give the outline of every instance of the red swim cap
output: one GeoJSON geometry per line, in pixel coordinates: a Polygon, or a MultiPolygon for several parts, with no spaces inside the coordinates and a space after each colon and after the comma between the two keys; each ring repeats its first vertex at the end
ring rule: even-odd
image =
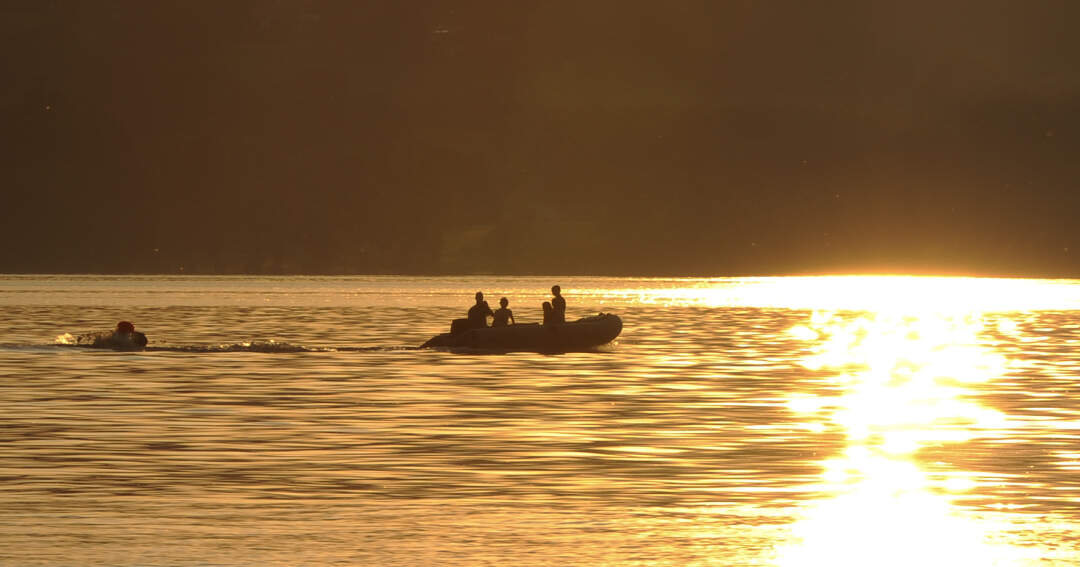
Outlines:
{"type": "Polygon", "coordinates": [[[133,323],[126,321],[122,321],[117,324],[117,332],[124,333],[133,333],[135,329],[133,323]]]}

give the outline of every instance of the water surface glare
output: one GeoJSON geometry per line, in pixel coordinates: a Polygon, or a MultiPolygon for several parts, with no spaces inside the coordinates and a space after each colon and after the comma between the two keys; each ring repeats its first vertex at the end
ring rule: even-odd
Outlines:
{"type": "Polygon", "coordinates": [[[1080,407],[1074,385],[1080,364],[1080,281],[881,277],[696,279],[461,277],[456,278],[330,277],[0,276],[0,565],[416,565],[777,566],[1075,566],[1080,560],[1080,407]],[[602,311],[620,314],[625,330],[615,345],[594,353],[482,355],[413,349],[466,312],[478,288],[493,302],[506,295],[519,323],[535,321],[553,283],[562,284],[570,320],[602,311]],[[65,336],[108,329],[125,318],[151,338],[147,352],[118,352],[59,345],[65,336]]]}

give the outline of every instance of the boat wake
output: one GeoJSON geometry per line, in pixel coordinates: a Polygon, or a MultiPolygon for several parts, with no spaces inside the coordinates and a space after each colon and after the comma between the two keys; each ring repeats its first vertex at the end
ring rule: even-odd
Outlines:
{"type": "Polygon", "coordinates": [[[258,353],[383,352],[413,351],[426,349],[467,354],[502,354],[525,351],[553,354],[572,352],[612,352],[615,338],[621,330],[621,319],[608,313],[553,327],[544,327],[538,324],[524,324],[503,328],[474,329],[460,335],[440,335],[420,346],[309,346],[271,339],[214,344],[179,345],[135,343],[110,331],[83,332],[78,334],[64,333],[56,336],[52,344],[0,344],[0,350],[32,351],[59,347],[103,351],[202,353],[232,353],[247,352],[258,353]]]}
{"type": "Polygon", "coordinates": [[[243,352],[266,353],[368,352],[378,352],[418,350],[416,346],[342,346],[322,347],[308,346],[270,339],[206,345],[153,345],[138,349],[126,348],[117,348],[113,345],[101,340],[102,333],[95,332],[75,335],[65,333],[57,336],[53,345],[0,344],[0,349],[11,350],[22,350],[49,347],[69,347],[96,350],[155,352],[208,353],[230,353],[243,352]]]}
{"type": "Polygon", "coordinates": [[[411,350],[417,350],[417,347],[403,346],[360,347],[350,346],[320,347],[306,346],[272,340],[213,345],[157,346],[146,347],[145,351],[183,352],[198,353],[216,353],[245,352],[270,353],[341,352],[377,352],[411,350]]]}

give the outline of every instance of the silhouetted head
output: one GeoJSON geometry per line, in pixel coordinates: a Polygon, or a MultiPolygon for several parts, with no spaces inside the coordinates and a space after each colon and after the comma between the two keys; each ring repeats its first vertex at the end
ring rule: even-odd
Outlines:
{"type": "Polygon", "coordinates": [[[504,308],[508,307],[509,302],[507,298],[503,296],[500,300],[500,306],[504,308]]]}
{"type": "Polygon", "coordinates": [[[483,296],[482,292],[478,291],[475,295],[476,302],[479,303],[483,300],[483,296]]]}
{"type": "Polygon", "coordinates": [[[556,296],[559,296],[561,292],[561,289],[559,285],[554,285],[551,289],[552,294],[556,296]]]}
{"type": "Polygon", "coordinates": [[[133,323],[126,321],[122,321],[117,324],[116,332],[122,334],[129,334],[134,333],[135,329],[133,323]]]}

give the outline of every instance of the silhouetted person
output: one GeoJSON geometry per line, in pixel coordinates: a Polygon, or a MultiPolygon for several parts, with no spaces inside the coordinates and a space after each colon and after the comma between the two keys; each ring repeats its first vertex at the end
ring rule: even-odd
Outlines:
{"type": "Polygon", "coordinates": [[[483,300],[483,293],[478,291],[475,296],[477,302],[468,310],[467,317],[452,320],[450,334],[455,334],[475,328],[483,328],[487,327],[486,318],[494,315],[487,302],[483,300]]]}
{"type": "Polygon", "coordinates": [[[561,290],[560,286],[556,285],[551,288],[553,296],[554,296],[551,301],[551,307],[552,311],[551,316],[551,323],[557,324],[565,322],[566,303],[564,298],[561,295],[561,290]]]}
{"type": "Polygon", "coordinates": [[[516,324],[511,310],[507,308],[509,303],[508,298],[504,297],[500,299],[500,308],[494,311],[493,318],[492,327],[505,327],[511,324],[516,324]]]}
{"type": "Polygon", "coordinates": [[[551,303],[547,301],[542,302],[543,316],[543,325],[548,325],[552,323],[553,309],[551,303]]]}
{"type": "Polygon", "coordinates": [[[487,327],[487,317],[495,315],[488,304],[483,298],[483,293],[478,291],[475,296],[477,302],[468,310],[467,318],[470,324],[470,328],[482,328],[487,327]]]}
{"type": "Polygon", "coordinates": [[[126,321],[122,321],[118,323],[116,331],[114,331],[114,335],[121,337],[138,347],[145,347],[148,342],[147,337],[142,333],[136,331],[134,325],[130,322],[126,321]]]}
{"type": "Polygon", "coordinates": [[[126,321],[122,321],[117,324],[117,328],[109,335],[97,338],[94,342],[92,346],[116,349],[121,350],[133,350],[145,348],[148,343],[145,334],[135,331],[134,325],[130,322],[126,321]]]}

